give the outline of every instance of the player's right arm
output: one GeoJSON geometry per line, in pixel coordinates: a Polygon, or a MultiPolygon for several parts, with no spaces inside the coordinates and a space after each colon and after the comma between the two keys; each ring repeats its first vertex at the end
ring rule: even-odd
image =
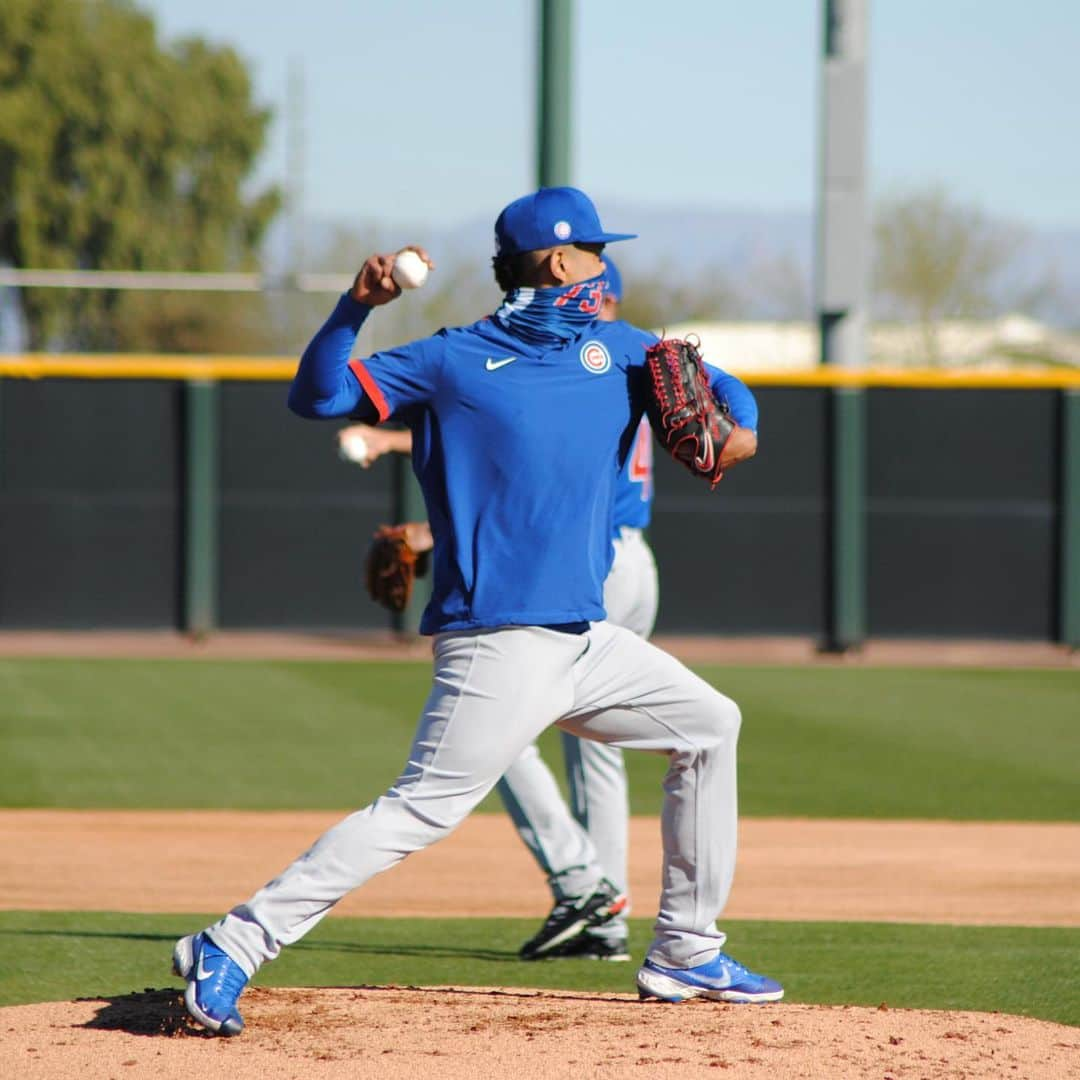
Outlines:
{"type": "Polygon", "coordinates": [[[305,418],[318,419],[353,415],[358,411],[364,396],[361,385],[349,367],[351,352],[358,333],[371,310],[370,306],[355,301],[349,292],[341,296],[334,310],[306,347],[289,392],[288,405],[293,412],[305,418]]]}
{"type": "Polygon", "coordinates": [[[342,428],[337,434],[339,446],[345,448],[353,437],[358,436],[362,439],[366,451],[362,465],[367,468],[380,457],[388,453],[410,454],[412,450],[412,432],[407,428],[397,429],[377,427],[361,423],[342,428]]]}
{"type": "MultiPolygon", "coordinates": [[[[389,302],[401,294],[401,290],[391,279],[394,255],[374,255],[367,259],[357,274],[351,289],[340,298],[333,312],[309,343],[302,356],[290,390],[288,404],[292,411],[306,418],[319,419],[355,415],[382,420],[396,407],[426,400],[425,394],[430,388],[425,378],[427,365],[414,363],[412,373],[403,379],[396,378],[395,373],[383,371],[381,378],[371,372],[385,366],[376,362],[381,358],[390,362],[425,351],[423,341],[383,354],[376,354],[365,363],[349,359],[356,337],[372,308],[389,302]]],[[[412,248],[426,260],[430,262],[422,249],[412,248]]]]}

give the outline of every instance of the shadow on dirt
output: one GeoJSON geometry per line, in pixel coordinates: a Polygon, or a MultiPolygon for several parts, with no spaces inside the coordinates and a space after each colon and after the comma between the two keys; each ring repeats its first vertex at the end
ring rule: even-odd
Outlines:
{"type": "Polygon", "coordinates": [[[103,1003],[95,1017],[82,1026],[89,1029],[123,1031],[134,1035],[168,1037],[187,1036],[214,1038],[212,1034],[194,1024],[185,1010],[181,991],[175,988],[161,989],[148,988],[141,992],[100,999],[103,1003]]]}

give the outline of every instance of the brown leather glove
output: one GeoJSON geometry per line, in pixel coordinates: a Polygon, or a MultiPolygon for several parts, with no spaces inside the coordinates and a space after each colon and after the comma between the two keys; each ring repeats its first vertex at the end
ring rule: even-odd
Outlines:
{"type": "Polygon", "coordinates": [[[698,349],[694,343],[677,339],[663,339],[646,350],[647,386],[646,412],[658,440],[673,457],[693,473],[707,479],[714,488],[723,476],[721,459],[725,445],[737,427],[724,404],[718,403],[712,392],[698,349]]]}
{"type": "Polygon", "coordinates": [[[365,570],[367,590],[372,599],[390,611],[400,613],[408,606],[416,578],[426,572],[428,561],[428,552],[416,552],[407,540],[407,525],[389,526],[384,524],[375,534],[367,552],[365,570]]]}

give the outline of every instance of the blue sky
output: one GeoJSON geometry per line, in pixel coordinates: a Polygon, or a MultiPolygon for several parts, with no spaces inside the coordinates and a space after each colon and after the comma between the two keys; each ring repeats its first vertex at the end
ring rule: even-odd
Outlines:
{"type": "MultiPolygon", "coordinates": [[[[280,182],[286,177],[286,96],[290,63],[303,69],[306,129],[305,210],[311,218],[449,225],[489,215],[534,185],[535,0],[313,0],[278,6],[261,0],[136,0],[154,14],[165,39],[193,32],[238,49],[253,72],[258,100],[276,109],[275,125],[258,176],[280,182]]],[[[808,209],[814,199],[820,0],[578,0],[576,18],[574,179],[600,202],[712,208],[808,209]]],[[[869,181],[874,195],[935,183],[989,213],[1034,225],[1080,225],[1080,3],[1071,0],[871,0],[869,181]]]]}

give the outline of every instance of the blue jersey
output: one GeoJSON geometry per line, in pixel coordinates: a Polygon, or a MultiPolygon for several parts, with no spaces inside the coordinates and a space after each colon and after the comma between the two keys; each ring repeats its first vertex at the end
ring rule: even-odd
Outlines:
{"type": "MultiPolygon", "coordinates": [[[[647,420],[643,418],[616,487],[613,523],[613,533],[617,536],[622,526],[643,529],[650,525],[653,494],[653,445],[651,429],[647,420]]],[[[739,379],[706,362],[706,369],[714,395],[720,401],[726,402],[734,419],[740,425],[756,432],[758,423],[758,409],[753,394],[739,379]]]]}
{"type": "Polygon", "coordinates": [[[414,431],[414,463],[434,537],[432,598],[421,620],[421,633],[514,625],[564,625],[604,619],[603,586],[612,559],[611,528],[616,483],[642,416],[644,348],[656,338],[623,322],[592,321],[571,341],[558,345],[532,344],[506,331],[496,320],[488,319],[350,362],[350,350],[368,309],[345,295],[305,352],[290,394],[290,407],[305,416],[324,417],[351,415],[366,395],[382,419],[397,415],[414,431]]]}
{"type": "Polygon", "coordinates": [[[652,431],[647,418],[643,418],[639,425],[629,454],[619,477],[616,487],[613,520],[613,532],[616,537],[622,527],[645,529],[650,522],[653,494],[653,440],[652,431]]]}

